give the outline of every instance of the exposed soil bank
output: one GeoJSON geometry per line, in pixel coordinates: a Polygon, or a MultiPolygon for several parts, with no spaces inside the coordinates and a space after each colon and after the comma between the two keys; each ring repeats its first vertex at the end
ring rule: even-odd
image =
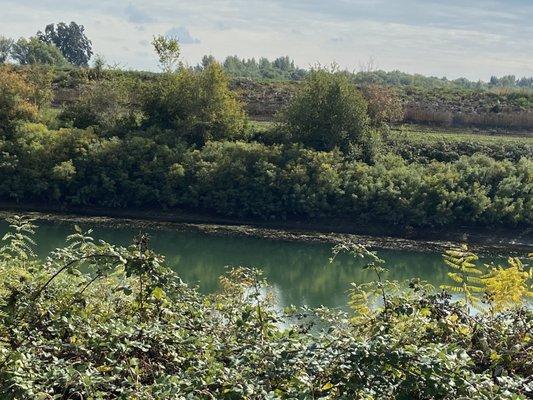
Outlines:
{"type": "Polygon", "coordinates": [[[80,223],[97,226],[101,225],[113,227],[130,227],[138,229],[168,229],[226,236],[248,236],[274,240],[334,243],[347,238],[363,243],[372,248],[393,249],[440,252],[452,244],[464,242],[468,243],[474,251],[482,254],[497,253],[511,253],[522,255],[533,251],[533,232],[532,228],[502,229],[476,229],[461,227],[446,230],[414,229],[407,227],[374,227],[358,225],[344,221],[294,221],[270,222],[239,220],[175,210],[171,212],[148,210],[143,211],[91,208],[59,208],[30,205],[25,206],[8,204],[0,204],[0,219],[18,213],[28,214],[39,220],[51,221],[61,223],[80,223]]]}

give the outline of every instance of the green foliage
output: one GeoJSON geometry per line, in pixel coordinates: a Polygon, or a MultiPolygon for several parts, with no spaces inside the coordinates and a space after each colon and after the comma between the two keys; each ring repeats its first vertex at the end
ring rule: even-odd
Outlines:
{"type": "Polygon", "coordinates": [[[9,134],[20,121],[36,120],[38,116],[39,90],[30,80],[27,74],[23,75],[16,72],[9,66],[0,66],[0,135],[4,135],[9,134]]]}
{"type": "Polygon", "coordinates": [[[485,286],[487,299],[496,311],[501,311],[519,304],[523,304],[528,297],[533,297],[533,279],[532,268],[528,272],[520,259],[515,257],[508,258],[508,266],[504,267],[500,266],[489,266],[490,272],[484,277],[483,282],[485,286]]]}
{"type": "Polygon", "coordinates": [[[364,100],[344,74],[314,71],[288,112],[292,119],[284,125],[277,124],[248,126],[244,112],[221,66],[212,60],[207,60],[204,68],[197,70],[182,68],[174,74],[141,74],[111,69],[102,70],[64,69],[56,73],[44,66],[37,68],[4,66],[0,71],[1,96],[0,127],[3,133],[0,142],[0,196],[5,201],[42,204],[143,208],[179,208],[238,218],[311,220],[355,224],[384,224],[418,226],[452,226],[456,224],[474,224],[482,226],[530,226],[532,219],[532,178],[531,147],[527,138],[507,138],[411,131],[375,133],[369,129],[364,100]],[[50,110],[52,75],[54,86],[68,91],[82,87],[80,99],[69,103],[56,119],[57,110],[50,110]]]}
{"type": "Polygon", "coordinates": [[[477,255],[469,251],[468,246],[464,244],[459,247],[453,247],[447,250],[444,255],[444,262],[453,270],[447,274],[454,284],[449,285],[442,285],[441,288],[451,293],[461,293],[464,297],[465,306],[478,306],[480,299],[480,294],[483,293],[483,302],[489,305],[492,311],[501,311],[522,306],[527,297],[533,297],[531,282],[533,278],[531,271],[527,272],[520,258],[509,257],[507,266],[485,265],[486,272],[475,264],[478,259],[477,255]]]}
{"type": "Polygon", "coordinates": [[[153,129],[120,138],[102,138],[92,130],[63,129],[56,131],[34,124],[23,124],[15,130],[11,139],[0,142],[0,150],[5,156],[0,168],[0,197],[10,201],[113,207],[181,207],[241,218],[334,220],[362,223],[421,226],[450,226],[456,224],[527,226],[532,222],[532,160],[524,158],[515,163],[508,161],[498,161],[479,155],[464,157],[453,163],[409,163],[396,156],[383,156],[372,165],[347,159],[339,152],[320,152],[296,146],[222,141],[209,141],[202,148],[192,149],[180,140],[169,140],[169,131],[153,129]],[[76,173],[67,180],[57,180],[52,170],[70,159],[76,173]]]}
{"type": "Polygon", "coordinates": [[[157,55],[159,59],[159,62],[163,70],[168,73],[175,71],[176,67],[178,66],[180,53],[181,51],[178,39],[174,38],[166,37],[161,35],[153,37],[152,44],[157,55]]]}
{"type": "MultiPolygon", "coordinates": [[[[272,61],[263,57],[258,60],[254,59],[241,59],[236,56],[229,56],[223,61],[223,66],[228,75],[235,78],[247,78],[252,79],[274,81],[297,80],[301,80],[307,75],[307,71],[300,68],[296,67],[294,61],[287,56],[283,57],[279,57],[272,61]]],[[[203,68],[214,60],[214,56],[203,56],[202,65],[196,68],[203,68]]]]}
{"type": "Polygon", "coordinates": [[[38,39],[45,43],[53,45],[57,47],[68,62],[76,66],[84,67],[88,66],[89,61],[93,53],[92,48],[92,43],[85,34],[85,30],[83,25],[79,25],[73,21],[68,24],[61,22],[56,25],[52,24],[47,25],[44,32],[39,31],[37,34],[38,39]]]}
{"type": "Polygon", "coordinates": [[[533,158],[533,139],[501,136],[486,136],[477,134],[424,128],[404,126],[387,134],[384,140],[386,147],[406,160],[423,163],[434,161],[448,162],[457,161],[462,156],[471,156],[477,153],[483,154],[497,160],[503,160],[507,159],[516,162],[523,157],[533,158]]]}
{"type": "MultiPolygon", "coordinates": [[[[423,285],[414,282],[409,289],[388,291],[386,305],[373,305],[371,318],[360,319],[346,313],[324,308],[277,311],[268,295],[270,289],[259,271],[236,267],[220,279],[220,291],[206,296],[186,285],[165,266],[164,258],[150,250],[148,237],[141,235],[127,248],[99,241],[77,227],[63,248],[56,249],[42,262],[23,246],[12,252],[14,242],[26,242],[34,228],[31,220],[16,217],[11,223],[13,229],[0,253],[0,396],[5,400],[30,398],[159,399],[180,397],[198,399],[291,399],[298,398],[347,399],[524,399],[531,396],[533,389],[529,378],[532,365],[530,354],[533,315],[530,309],[522,308],[495,314],[468,315],[463,305],[454,302],[444,293],[435,294],[423,285]]],[[[349,245],[358,254],[375,258],[365,248],[349,245]]]]}
{"type": "Polygon", "coordinates": [[[188,143],[201,145],[209,140],[232,139],[243,135],[246,124],[246,118],[241,106],[234,94],[229,88],[229,82],[227,77],[219,64],[213,63],[199,73],[186,69],[182,69],[173,74],[166,74],[159,77],[155,83],[147,87],[142,107],[146,119],[145,126],[169,130],[169,134],[176,139],[185,139],[188,143]]]}
{"type": "Polygon", "coordinates": [[[455,283],[452,285],[442,285],[443,289],[452,293],[463,293],[466,306],[475,305],[476,299],[475,294],[483,291],[483,281],[480,275],[484,273],[475,265],[475,261],[479,259],[475,254],[469,251],[467,245],[463,244],[461,247],[451,248],[446,251],[444,257],[445,264],[452,268],[452,272],[448,273],[449,278],[455,283]]]}
{"type": "Polygon", "coordinates": [[[288,107],[282,118],[293,141],[298,142],[319,151],[330,151],[337,147],[345,152],[353,152],[363,158],[368,158],[363,145],[368,144],[368,127],[367,104],[360,92],[349,81],[347,77],[341,74],[324,70],[314,70],[306,77],[300,90],[288,107]]]}
{"type": "Polygon", "coordinates": [[[140,119],[140,111],[133,105],[138,101],[136,95],[139,84],[125,76],[113,76],[111,78],[100,80],[86,86],[77,101],[69,104],[62,111],[60,117],[63,121],[71,121],[74,127],[84,129],[89,127],[93,127],[103,135],[108,136],[119,134],[123,135],[137,127],[140,119]]]}
{"type": "Polygon", "coordinates": [[[21,65],[31,65],[38,64],[56,66],[66,66],[68,62],[60,51],[55,45],[42,42],[42,41],[35,37],[28,38],[30,39],[21,38],[13,44],[12,49],[11,57],[21,65]]]}

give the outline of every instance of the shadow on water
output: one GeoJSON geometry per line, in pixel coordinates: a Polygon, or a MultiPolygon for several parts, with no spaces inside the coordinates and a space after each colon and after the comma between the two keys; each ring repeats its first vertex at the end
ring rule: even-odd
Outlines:
{"type": "MultiPolygon", "coordinates": [[[[347,300],[347,292],[351,282],[361,283],[371,281],[374,277],[372,273],[361,268],[364,264],[363,260],[355,260],[345,255],[340,256],[330,265],[331,244],[275,241],[249,237],[238,237],[218,236],[161,229],[148,230],[151,240],[151,247],[165,256],[168,263],[185,282],[199,286],[200,290],[206,293],[215,291],[218,287],[218,279],[226,270],[226,266],[239,266],[256,267],[263,270],[266,278],[274,287],[280,306],[297,305],[340,307],[345,308],[347,300]]],[[[399,250],[379,250],[379,256],[387,261],[388,271],[384,279],[404,281],[416,277],[428,282],[437,287],[447,281],[447,271],[440,254],[399,250]]],[[[55,248],[63,245],[65,237],[73,231],[73,224],[38,221],[39,226],[35,240],[39,243],[38,254],[43,257],[55,248]]],[[[139,231],[134,228],[114,228],[101,226],[94,228],[93,237],[118,244],[128,245],[139,231]]],[[[5,223],[0,223],[0,233],[4,233],[8,227],[5,223]]],[[[497,261],[499,259],[485,259],[484,262],[497,261]]]]}

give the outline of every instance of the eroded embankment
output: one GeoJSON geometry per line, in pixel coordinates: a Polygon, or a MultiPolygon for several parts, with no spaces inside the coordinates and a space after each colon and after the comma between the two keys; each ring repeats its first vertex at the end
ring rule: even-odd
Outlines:
{"type": "Polygon", "coordinates": [[[511,254],[522,255],[533,252],[533,243],[531,239],[531,230],[526,230],[511,236],[502,237],[492,236],[488,233],[464,234],[460,237],[454,236],[438,239],[433,238],[425,240],[388,236],[381,236],[330,231],[331,232],[284,228],[283,229],[245,224],[239,224],[192,222],[181,222],[173,220],[168,220],[168,216],[162,215],[154,219],[147,219],[137,215],[135,218],[111,216],[79,215],[63,213],[6,210],[0,212],[0,218],[4,219],[12,214],[22,214],[31,216],[37,220],[63,224],[82,224],[90,226],[100,226],[122,228],[131,228],[137,230],[167,230],[198,233],[218,236],[253,237],[270,240],[317,243],[329,243],[334,244],[347,239],[353,240],[370,248],[436,252],[441,252],[452,245],[462,242],[468,243],[472,250],[480,254],[511,254]]]}

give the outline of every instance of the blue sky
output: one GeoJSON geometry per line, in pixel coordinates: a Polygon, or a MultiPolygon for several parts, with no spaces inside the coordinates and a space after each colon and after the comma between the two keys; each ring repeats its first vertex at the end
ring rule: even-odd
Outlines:
{"type": "Polygon", "coordinates": [[[456,78],[463,77],[488,80],[491,74],[502,75],[533,76],[533,0],[440,0],[156,0],[148,1],[126,0],[101,1],[97,0],[0,0],[0,35],[15,37],[34,35],[48,23],[73,20],[85,26],[96,53],[102,54],[109,63],[128,68],[155,70],[158,64],[150,46],[152,35],[170,33],[181,38],[184,61],[195,65],[205,53],[220,58],[235,54],[246,57],[291,55],[300,66],[336,63],[350,70],[358,70],[372,58],[374,67],[387,70],[399,69],[407,72],[456,78]]]}

